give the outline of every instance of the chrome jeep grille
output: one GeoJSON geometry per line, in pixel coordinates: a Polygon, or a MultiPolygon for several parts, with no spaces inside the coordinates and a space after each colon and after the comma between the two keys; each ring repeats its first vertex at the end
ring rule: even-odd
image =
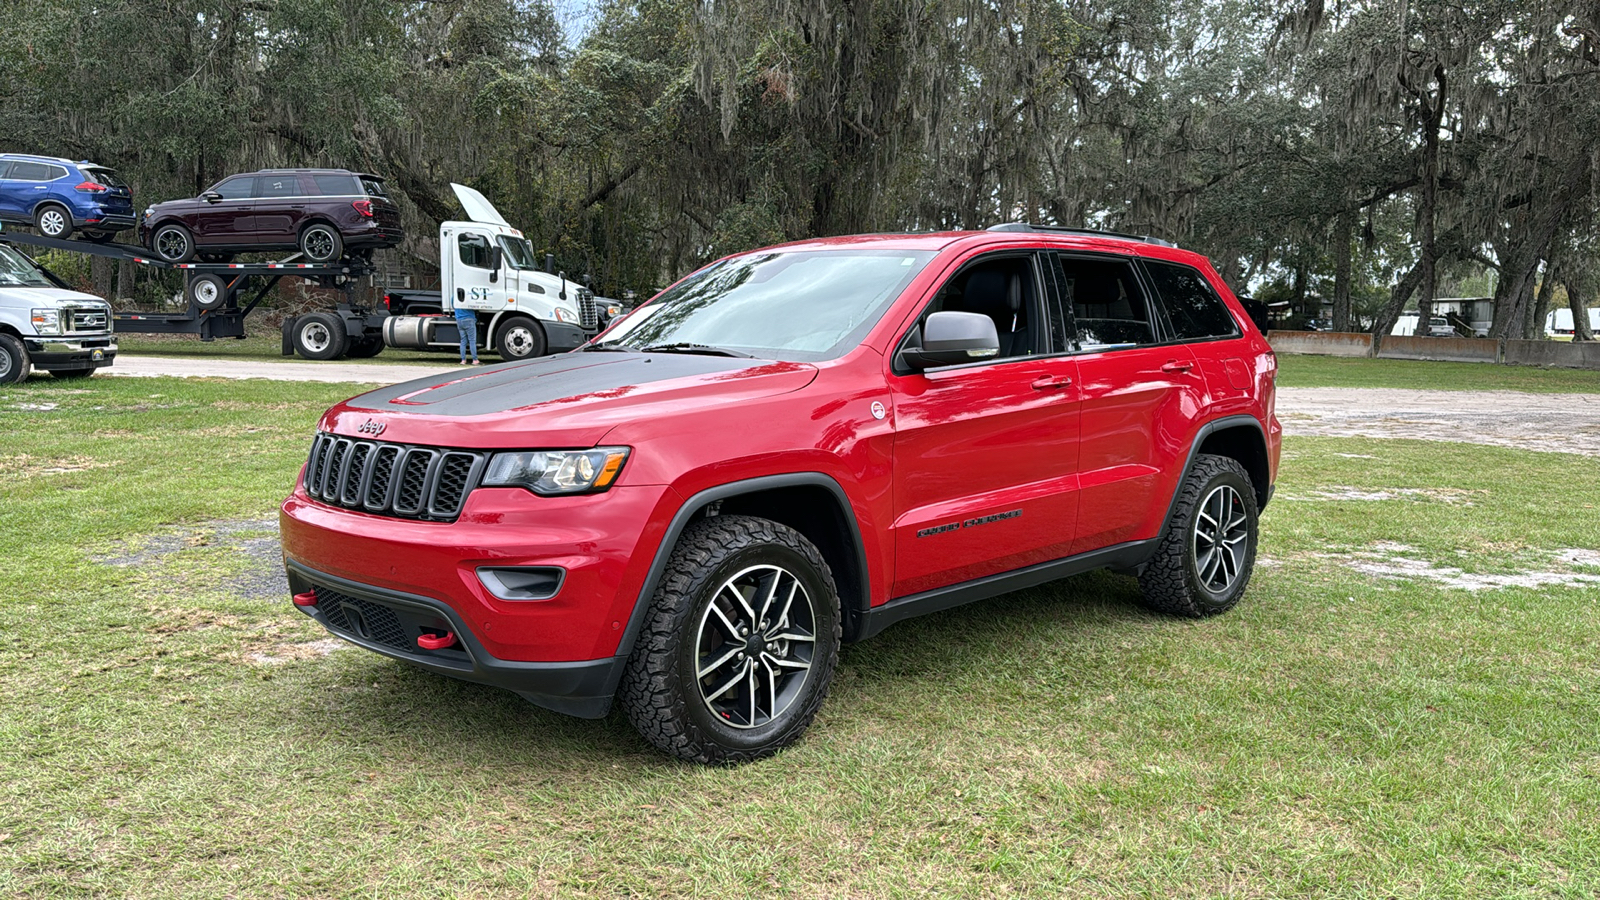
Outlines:
{"type": "Polygon", "coordinates": [[[490,454],[362,440],[317,433],[305,471],[304,488],[309,495],[322,502],[373,514],[434,521],[452,521],[458,516],[465,499],[480,478],[490,454]]]}

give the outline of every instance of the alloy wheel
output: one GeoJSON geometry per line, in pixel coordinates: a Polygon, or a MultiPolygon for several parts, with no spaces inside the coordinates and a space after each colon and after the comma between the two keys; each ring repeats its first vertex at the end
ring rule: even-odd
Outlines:
{"type": "Polygon", "coordinates": [[[1244,567],[1249,531],[1247,508],[1241,495],[1231,485],[1219,485],[1208,494],[1197,509],[1193,525],[1192,552],[1199,582],[1211,593],[1220,594],[1226,592],[1239,577],[1244,567]]]}
{"type": "Polygon", "coordinates": [[[188,238],[180,231],[176,229],[168,229],[163,231],[157,236],[156,245],[157,252],[166,260],[181,260],[187,256],[189,248],[188,238]]]}
{"type": "Polygon", "coordinates": [[[810,595],[795,574],[777,564],[748,567],[727,579],[714,593],[699,623],[695,643],[696,674],[702,701],[721,722],[738,730],[762,727],[782,715],[800,696],[811,669],[816,643],[816,619],[810,595]]]}
{"type": "Polygon", "coordinates": [[[330,260],[334,253],[334,241],[332,236],[325,228],[317,227],[306,233],[304,240],[304,250],[308,258],[317,262],[325,262],[330,260]]]}
{"type": "Polygon", "coordinates": [[[57,209],[51,208],[41,213],[39,217],[38,226],[45,236],[54,238],[63,235],[68,229],[68,223],[63,213],[57,209]]]}

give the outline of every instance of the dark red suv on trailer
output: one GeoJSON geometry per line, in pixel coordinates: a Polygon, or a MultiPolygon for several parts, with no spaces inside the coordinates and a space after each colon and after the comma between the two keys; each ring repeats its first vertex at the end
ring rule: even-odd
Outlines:
{"type": "Polygon", "coordinates": [[[1149,607],[1199,618],[1235,605],[1252,576],[1259,513],[1271,497],[1281,440],[1273,409],[1276,357],[1205,258],[1152,240],[1014,225],[977,233],[852,237],[788,244],[727,258],[688,276],[575,352],[389,387],[341,403],[324,415],[299,482],[282,507],[282,539],[295,604],[339,637],[445,675],[508,688],[537,704],[583,717],[603,716],[617,697],[645,738],[668,754],[709,763],[759,758],[798,739],[825,697],[842,641],[860,641],[901,620],[1102,567],[1137,577],[1149,607]]]}
{"type": "Polygon", "coordinates": [[[209,261],[226,261],[237,253],[299,250],[307,263],[332,263],[351,253],[369,254],[372,250],[396,246],[403,238],[400,211],[387,194],[381,177],[338,169],[265,170],[232,176],[215,184],[197,198],[164,202],[147,208],[139,224],[139,241],[166,262],[187,262],[197,257],[209,261]]]}

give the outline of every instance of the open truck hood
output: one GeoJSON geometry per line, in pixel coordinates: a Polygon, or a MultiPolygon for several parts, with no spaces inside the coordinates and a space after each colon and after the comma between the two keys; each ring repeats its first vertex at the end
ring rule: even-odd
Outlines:
{"type": "Polygon", "coordinates": [[[512,228],[510,224],[480,192],[472,188],[456,183],[451,183],[451,187],[469,220],[482,223],[512,228]]]}

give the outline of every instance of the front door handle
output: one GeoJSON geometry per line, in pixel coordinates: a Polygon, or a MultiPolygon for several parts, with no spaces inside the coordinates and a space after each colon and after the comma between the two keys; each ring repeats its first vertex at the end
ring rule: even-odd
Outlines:
{"type": "Polygon", "coordinates": [[[1036,390],[1049,390],[1069,388],[1072,384],[1072,378],[1067,376],[1058,377],[1046,375],[1038,378],[1031,383],[1032,388],[1036,390]]]}
{"type": "Polygon", "coordinates": [[[1171,360],[1160,367],[1163,372],[1175,374],[1181,374],[1189,372],[1195,365],[1191,362],[1171,360]]]}

